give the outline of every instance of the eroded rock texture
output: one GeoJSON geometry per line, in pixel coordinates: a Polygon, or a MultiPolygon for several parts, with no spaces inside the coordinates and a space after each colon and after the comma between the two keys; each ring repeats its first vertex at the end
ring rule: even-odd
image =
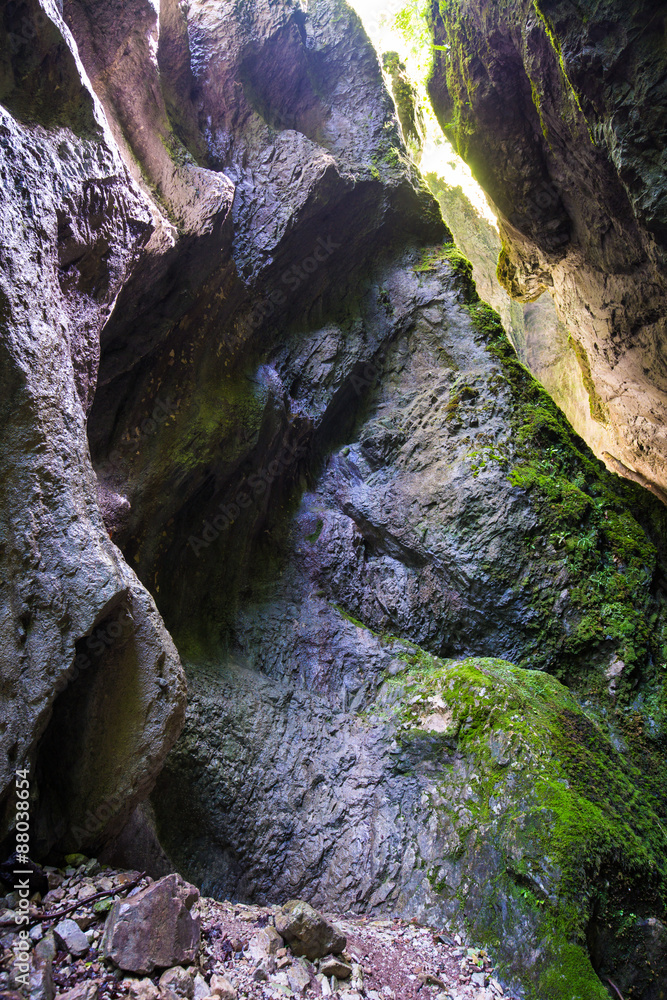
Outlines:
{"type": "Polygon", "coordinates": [[[577,343],[582,373],[598,420],[612,436],[612,442],[590,441],[611,468],[664,489],[666,399],[664,285],[666,237],[665,164],[665,14],[653,3],[586,3],[576,6],[557,0],[524,0],[502,5],[459,1],[432,5],[433,33],[438,44],[430,90],[439,119],[498,210],[504,246],[499,269],[501,279],[512,296],[528,301],[549,287],[562,320],[577,343]]]}
{"type": "MultiPolygon", "coordinates": [[[[664,507],[643,490],[610,474],[597,462],[511,349],[496,315],[477,298],[469,263],[453,246],[435,203],[409,158],[378,61],[355,16],[340,0],[309,3],[67,0],[63,9],[97,98],[69,48],[96,129],[76,134],[72,158],[91,155],[90,178],[111,186],[114,207],[70,210],[62,230],[65,292],[54,276],[64,177],[78,190],[79,172],[51,168],[66,124],[21,119],[21,101],[7,83],[9,154],[38,135],[41,172],[25,190],[50,200],[38,213],[7,216],[8,269],[21,255],[15,232],[30,229],[25,268],[8,285],[8,352],[25,324],[23,361],[7,367],[16,435],[8,463],[23,479],[6,503],[27,524],[26,481],[57,493],[42,531],[52,563],[45,625],[28,633],[48,645],[33,733],[47,722],[49,670],[72,671],[74,644],[105,620],[105,636],[119,639],[58,698],[35,765],[45,846],[63,808],[85,809],[92,761],[113,773],[114,793],[140,765],[151,777],[176,732],[182,684],[176,657],[146,590],[150,591],[186,663],[192,695],[183,736],[171,752],[152,801],[161,843],[182,874],[216,893],[283,900],[298,895],[329,906],[398,912],[469,929],[493,950],[505,974],[534,995],[583,1000],[606,996],[589,960],[587,939],[598,970],[656,996],[666,957],[654,944],[665,898],[661,740],[665,723],[664,507]],[[63,606],[74,622],[56,617],[55,578],[71,581],[63,606]],[[48,401],[20,395],[44,367],[48,401]],[[97,499],[83,431],[89,401],[88,435],[98,487],[97,499]],[[35,296],[46,286],[44,330],[35,296]],[[86,249],[101,226],[105,244],[86,249]],[[154,661],[135,649],[153,643],[154,661]],[[640,963],[650,947],[655,970],[640,963]]],[[[19,560],[38,559],[37,541],[21,527],[16,587],[28,576],[19,560]]],[[[140,816],[132,820],[146,851],[165,863],[140,816]]],[[[82,833],[82,847],[113,837],[114,824],[82,833]]]]}
{"type": "Polygon", "coordinates": [[[11,820],[15,768],[29,768],[34,776],[35,849],[44,851],[54,844],[69,847],[122,824],[135,803],[145,796],[182,725],[185,691],[178,655],[150,596],[109,539],[101,515],[86,436],[86,414],[95,392],[100,334],[123,284],[151,234],[151,219],[143,195],[131,181],[86,79],[70,35],[53,3],[5,3],[0,24],[2,61],[0,148],[2,179],[0,261],[2,455],[1,550],[2,750],[0,776],[4,810],[3,834],[11,820]]]}

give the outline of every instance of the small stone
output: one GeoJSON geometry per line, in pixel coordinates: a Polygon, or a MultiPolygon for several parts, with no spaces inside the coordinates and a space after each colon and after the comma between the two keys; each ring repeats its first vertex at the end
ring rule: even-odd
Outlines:
{"type": "Polygon", "coordinates": [[[263,928],[256,934],[251,939],[248,946],[251,957],[257,962],[268,956],[276,956],[278,951],[284,943],[282,938],[272,925],[263,928]]]}
{"type": "Polygon", "coordinates": [[[179,966],[175,966],[165,971],[161,976],[159,980],[159,986],[161,990],[170,992],[177,997],[184,998],[188,1000],[192,1000],[194,989],[194,983],[192,973],[179,966]]]}
{"type": "Polygon", "coordinates": [[[55,890],[61,886],[63,882],[64,878],[61,874],[56,871],[47,871],[47,879],[49,891],[55,890]]]}
{"type": "Polygon", "coordinates": [[[236,1000],[237,996],[236,990],[229,981],[223,976],[215,974],[211,977],[210,984],[210,994],[217,997],[221,1000],[236,1000]]]}
{"type": "Polygon", "coordinates": [[[94,980],[88,979],[85,983],[81,983],[64,993],[58,993],[58,1000],[97,1000],[98,986],[94,980]]]}
{"type": "Polygon", "coordinates": [[[89,949],[89,943],[85,935],[79,926],[74,920],[66,918],[58,923],[54,928],[54,932],[56,939],[62,946],[66,950],[72,955],[78,957],[84,955],[89,949]]]}
{"type": "Polygon", "coordinates": [[[116,883],[118,887],[126,885],[131,882],[135,882],[138,878],[140,874],[139,872],[121,872],[116,877],[116,883]]]}
{"type": "Polygon", "coordinates": [[[49,931],[44,936],[37,944],[34,949],[32,958],[29,978],[30,984],[30,1000],[53,1000],[54,994],[54,988],[52,976],[52,965],[56,952],[56,946],[53,932],[49,931]]]}
{"type": "Polygon", "coordinates": [[[47,892],[43,900],[43,904],[47,909],[51,906],[61,901],[65,896],[65,890],[61,887],[57,887],[47,892]]]}
{"type": "MultiPolygon", "coordinates": [[[[159,990],[149,978],[143,978],[139,980],[134,979],[129,982],[128,992],[131,1000],[158,1000],[159,994],[159,990]]],[[[128,981],[124,980],[124,985],[128,981]]]]}
{"type": "Polygon", "coordinates": [[[267,982],[269,978],[269,972],[263,965],[259,965],[254,971],[252,976],[253,982],[267,982]]]}
{"type": "Polygon", "coordinates": [[[325,976],[320,976],[319,979],[322,995],[326,997],[331,996],[332,991],[330,986],[329,981],[325,976]]]}
{"type": "Polygon", "coordinates": [[[489,984],[490,988],[498,995],[503,996],[504,992],[503,988],[500,983],[496,980],[492,978],[489,984]]]}
{"type": "Polygon", "coordinates": [[[424,973],[419,974],[418,979],[425,985],[430,986],[434,986],[440,989],[445,989],[446,985],[440,978],[431,973],[422,972],[424,973]]]}
{"type": "Polygon", "coordinates": [[[301,963],[298,962],[293,964],[291,968],[287,971],[287,975],[290,987],[297,995],[305,993],[310,985],[311,978],[309,970],[301,963]]]}
{"type": "Polygon", "coordinates": [[[97,901],[93,904],[93,912],[99,915],[102,915],[109,912],[113,905],[113,901],[110,897],[105,899],[101,899],[97,901]]]}
{"type": "Polygon", "coordinates": [[[84,901],[92,896],[96,895],[97,891],[94,885],[86,884],[79,889],[77,898],[81,901],[84,901]]]}
{"type": "Polygon", "coordinates": [[[199,973],[197,973],[194,979],[193,994],[193,1000],[203,1000],[210,995],[211,991],[203,976],[199,973]]]}
{"type": "Polygon", "coordinates": [[[476,972],[472,974],[471,979],[472,984],[479,987],[485,987],[485,976],[484,972],[476,972]]]}
{"type": "Polygon", "coordinates": [[[35,958],[42,961],[52,961],[55,957],[57,949],[53,931],[48,931],[36,946],[33,953],[35,958]]]}
{"type": "Polygon", "coordinates": [[[352,974],[352,966],[340,958],[330,955],[320,961],[320,972],[328,977],[334,976],[338,979],[343,980],[350,978],[352,974]]]}
{"type": "Polygon", "coordinates": [[[34,942],[39,942],[42,938],[44,933],[43,928],[41,924],[37,924],[30,929],[29,934],[30,939],[34,942]]]}
{"type": "Polygon", "coordinates": [[[58,1000],[97,1000],[98,994],[98,984],[91,980],[79,984],[66,992],[58,994],[58,1000]]]}
{"type": "Polygon", "coordinates": [[[275,959],[272,955],[262,957],[258,960],[254,959],[255,968],[261,968],[267,973],[267,977],[275,973],[277,968],[277,964],[275,959]]]}

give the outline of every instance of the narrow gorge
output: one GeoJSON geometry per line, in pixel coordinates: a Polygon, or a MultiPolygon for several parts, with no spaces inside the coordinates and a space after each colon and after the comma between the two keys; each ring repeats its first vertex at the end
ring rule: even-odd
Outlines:
{"type": "Polygon", "coordinates": [[[396,0],[0,0],[0,695],[0,893],[0,994],[27,1000],[196,1000],[290,995],[439,1000],[663,1000],[667,995],[667,11],[648,0],[396,0]],[[372,984],[371,967],[419,931],[472,967],[450,983],[435,951],[404,986],[372,984]],[[177,925],[178,958],[122,964],[121,950],[148,926],[150,900],[177,925]],[[294,899],[326,912],[348,942],[311,955],[280,907],[294,899]],[[30,858],[30,987],[18,975],[21,897],[11,873],[30,858]],[[238,970],[255,955],[261,933],[274,966],[248,982],[238,970]],[[71,937],[49,930],[50,908],[71,902],[71,937]],[[97,917],[79,919],[77,906],[90,897],[97,917]],[[249,946],[240,920],[257,927],[249,946]]]}

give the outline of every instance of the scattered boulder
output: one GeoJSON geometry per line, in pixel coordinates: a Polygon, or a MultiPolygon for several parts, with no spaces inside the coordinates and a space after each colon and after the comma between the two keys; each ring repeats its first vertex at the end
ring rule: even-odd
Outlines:
{"type": "Polygon", "coordinates": [[[160,978],[159,982],[159,986],[161,990],[170,992],[177,997],[192,1000],[194,992],[194,982],[192,973],[181,966],[175,966],[165,971],[160,978]]]}
{"type": "Polygon", "coordinates": [[[54,934],[57,942],[61,944],[63,948],[75,957],[79,957],[85,954],[89,949],[90,945],[88,940],[78,923],[74,920],[67,918],[60,921],[54,928],[54,934]]]}
{"type": "Polygon", "coordinates": [[[341,980],[350,978],[352,974],[352,966],[342,959],[331,954],[322,960],[319,967],[321,973],[328,977],[334,976],[341,980]]]}
{"type": "Polygon", "coordinates": [[[193,963],[200,943],[200,921],[189,912],[199,897],[198,890],[181,879],[178,875],[172,874],[164,877],[132,897],[115,902],[107,919],[100,950],[103,956],[110,959],[124,971],[149,974],[156,968],[170,968],[176,965],[193,963]]]}
{"type": "Polygon", "coordinates": [[[304,901],[292,900],[283,906],[282,911],[276,915],[276,929],[289,945],[295,955],[304,956],[311,960],[324,957],[330,953],[340,954],[346,946],[346,938],[318,911],[304,901]]]}

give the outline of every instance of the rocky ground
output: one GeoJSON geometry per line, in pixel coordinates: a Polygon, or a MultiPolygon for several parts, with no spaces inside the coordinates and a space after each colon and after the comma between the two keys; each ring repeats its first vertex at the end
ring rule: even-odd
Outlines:
{"type": "MultiPolygon", "coordinates": [[[[137,1000],[222,1000],[330,996],[354,1000],[469,1000],[490,1000],[507,994],[494,978],[488,956],[439,930],[396,919],[379,919],[351,915],[323,916],[304,903],[260,907],[200,897],[197,891],[172,874],[156,882],[138,872],[118,871],[81,857],[63,869],[45,869],[50,888],[43,898],[36,892],[31,903],[31,1000],[52,1000],[53,996],[77,1000],[113,1000],[125,996],[137,1000]]],[[[0,901],[1,997],[19,997],[12,971],[17,934],[13,916],[18,899],[12,893],[0,901]]]]}

